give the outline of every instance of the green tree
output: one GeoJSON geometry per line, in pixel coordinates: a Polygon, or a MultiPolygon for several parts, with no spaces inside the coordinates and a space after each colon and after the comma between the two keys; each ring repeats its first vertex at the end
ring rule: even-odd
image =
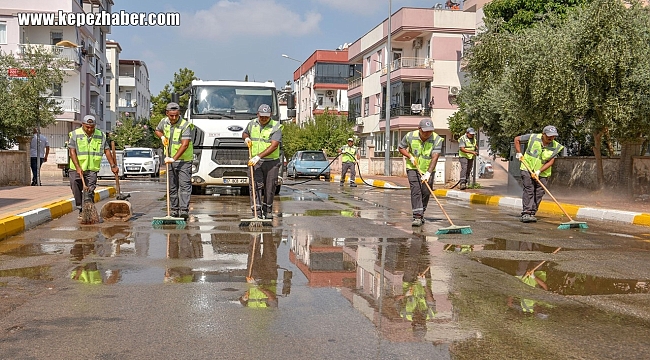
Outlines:
{"type": "Polygon", "coordinates": [[[184,115],[185,111],[188,107],[189,93],[181,95],[180,94],[191,86],[191,82],[198,79],[195,75],[194,71],[187,68],[181,68],[178,72],[174,73],[174,77],[172,81],[164,86],[164,87],[157,96],[152,96],[152,114],[150,122],[152,126],[156,126],[161,119],[165,117],[165,110],[166,106],[172,99],[171,93],[175,93],[179,94],[179,105],[181,108],[181,115],[184,115]]]}
{"type": "Polygon", "coordinates": [[[123,149],[126,147],[151,147],[151,136],[152,131],[150,126],[143,122],[135,120],[129,117],[123,117],[117,121],[114,131],[111,135],[111,139],[114,140],[118,149],[123,149]]]}
{"type": "Polygon", "coordinates": [[[18,136],[31,136],[34,126],[47,127],[55,122],[55,116],[63,112],[56,99],[48,97],[54,84],[63,84],[66,75],[64,69],[74,68],[74,64],[39,45],[28,46],[23,53],[18,56],[0,51],[0,88],[4,89],[0,93],[0,148],[6,148],[12,145],[18,136]],[[23,79],[7,76],[10,73],[21,75],[23,79]]]}
{"type": "Polygon", "coordinates": [[[346,140],[354,134],[352,128],[346,117],[332,114],[326,111],[322,114],[317,115],[310,121],[306,122],[302,128],[297,125],[292,123],[285,124],[283,132],[283,148],[285,152],[285,156],[289,158],[299,150],[325,150],[328,156],[335,156],[339,148],[346,144],[346,140]]]}

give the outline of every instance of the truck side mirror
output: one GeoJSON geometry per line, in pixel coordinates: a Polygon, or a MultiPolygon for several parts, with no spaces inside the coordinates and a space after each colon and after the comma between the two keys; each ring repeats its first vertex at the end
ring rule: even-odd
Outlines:
{"type": "Polygon", "coordinates": [[[287,108],[290,109],[295,109],[295,98],[293,95],[293,93],[291,93],[290,96],[287,97],[287,108]]]}
{"type": "Polygon", "coordinates": [[[179,94],[175,93],[171,93],[171,102],[174,102],[178,104],[179,102],[179,96],[180,98],[179,94]]]}

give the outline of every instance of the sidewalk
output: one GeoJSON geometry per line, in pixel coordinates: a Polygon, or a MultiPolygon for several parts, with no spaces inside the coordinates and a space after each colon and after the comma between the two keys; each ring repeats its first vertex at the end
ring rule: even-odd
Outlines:
{"type": "MultiPolygon", "coordinates": [[[[69,185],[61,180],[61,177],[44,177],[42,181],[43,186],[34,187],[30,186],[18,186],[0,187],[0,240],[27,230],[46,222],[72,212],[74,208],[74,199],[69,185]]],[[[112,187],[98,187],[95,192],[95,203],[115,195],[115,189],[112,187]]]]}
{"type": "MultiPolygon", "coordinates": [[[[580,189],[555,186],[548,187],[552,194],[572,218],[579,220],[592,220],[621,222],[630,224],[650,226],[650,200],[632,199],[622,194],[608,190],[598,191],[591,191],[580,189]]],[[[446,188],[455,185],[434,185],[435,194],[439,197],[445,197],[463,200],[473,203],[506,207],[521,211],[521,188],[508,189],[508,172],[502,163],[498,160],[492,163],[494,168],[494,177],[490,179],[476,179],[481,188],[475,189],[459,190],[457,186],[453,189],[446,188]]],[[[363,178],[368,183],[377,186],[377,181],[384,182],[389,185],[382,187],[390,188],[409,187],[407,177],[372,175],[367,175],[363,178]]],[[[550,196],[546,194],[540,206],[539,212],[548,214],[563,215],[562,211],[552,200],[550,196]]],[[[340,181],[340,174],[332,174],[331,181],[336,182],[340,181]]],[[[355,182],[359,185],[363,184],[358,175],[355,182]]]]}

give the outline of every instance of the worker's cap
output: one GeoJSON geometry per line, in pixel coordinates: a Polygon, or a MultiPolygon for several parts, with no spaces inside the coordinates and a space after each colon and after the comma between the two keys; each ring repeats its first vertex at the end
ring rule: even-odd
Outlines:
{"type": "Polygon", "coordinates": [[[89,114],[89,115],[84,116],[84,117],[81,122],[86,125],[96,125],[96,121],[94,116],[89,114]]]}
{"type": "Polygon", "coordinates": [[[431,120],[429,119],[422,119],[419,124],[419,128],[423,130],[424,131],[434,131],[435,129],[431,120]]]}
{"type": "Polygon", "coordinates": [[[556,127],[549,125],[550,126],[546,126],[543,130],[543,133],[548,136],[558,136],[558,133],[556,127]]]}
{"type": "Polygon", "coordinates": [[[352,138],[348,138],[347,140],[348,142],[351,141],[353,142],[355,140],[352,138]]]}
{"type": "Polygon", "coordinates": [[[173,102],[169,102],[166,107],[166,111],[179,110],[180,108],[180,107],[177,103],[173,102]]]}
{"type": "Polygon", "coordinates": [[[271,109],[269,105],[265,104],[261,104],[258,108],[258,110],[259,116],[263,116],[267,117],[271,116],[271,109]]]}
{"type": "Polygon", "coordinates": [[[469,134],[475,135],[473,134],[475,134],[475,130],[474,129],[470,127],[471,128],[468,128],[466,132],[469,134]]]}

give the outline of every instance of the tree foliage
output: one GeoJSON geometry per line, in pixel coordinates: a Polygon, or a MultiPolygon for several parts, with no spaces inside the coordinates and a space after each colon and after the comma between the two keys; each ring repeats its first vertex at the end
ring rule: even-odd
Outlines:
{"type": "Polygon", "coordinates": [[[194,71],[187,68],[183,68],[174,74],[173,80],[166,84],[157,96],[152,96],[152,108],[151,125],[156,126],[160,120],[165,117],[165,109],[167,104],[172,101],[172,93],[176,93],[179,94],[179,101],[178,103],[181,109],[182,117],[188,107],[188,103],[190,94],[188,93],[180,95],[183,91],[191,86],[191,82],[198,79],[195,75],[194,71]]]}
{"type": "Polygon", "coordinates": [[[340,147],[346,144],[347,139],[353,136],[352,126],[344,116],[334,115],[326,111],[325,113],[317,115],[301,127],[293,123],[285,124],[283,132],[283,147],[286,157],[289,158],[298,151],[303,150],[325,150],[329,157],[334,155],[340,147]]]}
{"type": "Polygon", "coordinates": [[[118,149],[123,149],[126,147],[145,147],[156,148],[160,146],[160,142],[156,140],[152,127],[144,121],[136,121],[129,117],[123,117],[117,121],[114,131],[111,134],[111,140],[114,140],[118,149]]]}
{"type": "Polygon", "coordinates": [[[517,135],[540,130],[546,125],[553,124],[559,129],[559,141],[565,144],[571,154],[595,155],[599,164],[597,172],[601,185],[604,179],[600,157],[614,140],[623,143],[649,137],[650,131],[648,119],[650,107],[650,61],[647,56],[650,51],[650,17],[647,11],[638,5],[627,8],[618,0],[597,0],[560,15],[550,13],[532,27],[523,28],[520,22],[515,32],[503,30],[503,22],[493,18],[486,19],[486,31],[472,39],[472,47],[466,52],[467,70],[470,76],[470,85],[464,87],[458,98],[459,112],[450,119],[450,129],[461,128],[470,125],[481,128],[490,138],[490,147],[503,155],[508,154],[510,141],[517,135]]]}
{"type": "Polygon", "coordinates": [[[0,93],[0,148],[7,148],[16,142],[16,138],[20,136],[31,136],[33,128],[37,126],[46,127],[54,123],[56,115],[62,114],[62,110],[58,103],[55,99],[48,97],[52,90],[53,84],[62,84],[66,75],[64,69],[73,67],[70,61],[62,58],[40,45],[29,46],[20,56],[0,52],[0,88],[4,89],[0,93]],[[23,79],[8,76],[10,71],[19,74],[23,79]]]}

